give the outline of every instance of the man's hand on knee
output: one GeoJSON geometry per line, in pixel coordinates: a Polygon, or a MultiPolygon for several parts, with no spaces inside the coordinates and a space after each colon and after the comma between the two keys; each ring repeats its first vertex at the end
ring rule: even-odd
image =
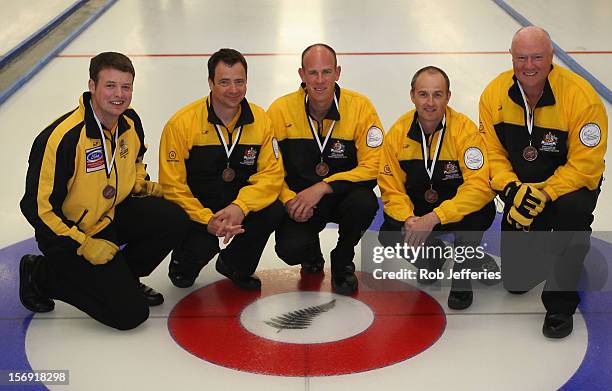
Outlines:
{"type": "Polygon", "coordinates": [[[105,264],[113,259],[119,249],[119,247],[112,242],[104,239],[100,239],[89,237],[88,236],[81,246],[77,250],[77,255],[82,256],[94,265],[98,265],[105,264]]]}
{"type": "Polygon", "coordinates": [[[287,210],[290,218],[298,222],[304,222],[311,218],[314,213],[314,209],[324,195],[333,193],[333,191],[330,185],[322,181],[301,191],[291,200],[287,204],[287,210]]]}

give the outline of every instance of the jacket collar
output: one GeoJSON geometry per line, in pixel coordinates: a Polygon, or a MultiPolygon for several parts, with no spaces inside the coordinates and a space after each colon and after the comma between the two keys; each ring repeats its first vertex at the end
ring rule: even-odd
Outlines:
{"type": "MultiPolygon", "coordinates": [[[[340,116],[339,109],[333,100],[332,103],[328,110],[328,111],[324,117],[324,119],[327,119],[336,121],[340,121],[340,116]]],[[[335,83],[335,93],[336,99],[339,103],[340,99],[341,89],[337,83],[335,83]]],[[[300,87],[305,96],[307,94],[306,89],[305,83],[302,82],[300,87]]],[[[306,104],[306,99],[304,99],[305,110],[308,116],[310,116],[309,106],[306,104]]]]}
{"type": "MultiPolygon", "coordinates": [[[[91,93],[88,91],[83,93],[81,99],[80,97],[79,105],[82,110],[84,110],[84,120],[86,128],[86,134],[88,138],[93,139],[101,139],[100,129],[99,128],[94,115],[91,103],[91,93]]],[[[123,114],[118,117],[118,136],[128,130],[129,125],[123,114]]]]}
{"type": "MultiPolygon", "coordinates": [[[[251,109],[246,97],[240,102],[241,112],[239,117],[236,123],[235,127],[238,127],[254,123],[254,116],[251,109]]],[[[212,103],[212,92],[206,100],[207,114],[207,119],[209,123],[222,126],[225,126],[215,113],[212,103]]]]}
{"type": "MultiPolygon", "coordinates": [[[[414,109],[414,116],[410,128],[408,132],[408,137],[413,140],[418,141],[416,142],[422,143],[421,129],[418,122],[418,112],[414,109]]],[[[440,121],[435,130],[434,133],[442,129],[443,127],[442,121],[440,121]]],[[[445,115],[446,113],[446,121],[448,124],[449,118],[449,110],[448,106],[445,115]]]]}
{"type": "MultiPolygon", "coordinates": [[[[542,95],[536,105],[536,109],[538,107],[551,106],[557,104],[551,87],[550,80],[552,75],[553,78],[556,74],[556,69],[553,65],[549,74],[546,80],[542,95]]],[[[518,85],[517,79],[515,75],[512,76],[513,82],[508,91],[508,95],[513,102],[522,107],[525,105],[518,85]]]]}

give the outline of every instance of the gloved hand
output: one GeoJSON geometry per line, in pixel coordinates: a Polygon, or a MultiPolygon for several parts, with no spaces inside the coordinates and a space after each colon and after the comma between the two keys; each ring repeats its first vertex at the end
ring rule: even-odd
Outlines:
{"type": "Polygon", "coordinates": [[[547,197],[540,189],[528,184],[521,184],[514,197],[513,204],[522,215],[527,215],[531,217],[535,217],[542,212],[547,201],[547,197]]]}
{"type": "Polygon", "coordinates": [[[99,265],[104,264],[112,260],[119,249],[119,247],[112,242],[102,239],[93,238],[88,236],[81,246],[77,250],[77,255],[82,256],[94,265],[99,265]]]}
{"type": "Polygon", "coordinates": [[[514,203],[514,199],[522,183],[518,182],[509,182],[505,187],[500,195],[500,196],[502,200],[505,204],[512,204],[514,203]]]}
{"type": "Polygon", "coordinates": [[[528,184],[517,182],[511,182],[506,186],[502,192],[501,197],[504,203],[512,205],[524,215],[534,217],[541,213],[544,208],[547,198],[544,192],[539,189],[532,184],[528,184]]]}
{"type": "Polygon", "coordinates": [[[132,190],[132,194],[140,196],[147,196],[162,197],[163,195],[162,185],[158,183],[147,180],[136,180],[136,181],[132,190]]]}
{"type": "Polygon", "coordinates": [[[513,205],[510,209],[507,215],[506,219],[509,224],[513,227],[518,230],[528,231],[530,226],[533,221],[533,217],[524,215],[513,205]]]}

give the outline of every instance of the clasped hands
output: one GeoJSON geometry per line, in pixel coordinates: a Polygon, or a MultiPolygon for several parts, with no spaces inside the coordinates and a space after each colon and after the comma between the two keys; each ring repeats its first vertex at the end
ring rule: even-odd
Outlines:
{"type": "Polygon", "coordinates": [[[293,220],[297,222],[306,222],[314,215],[314,209],[324,195],[332,193],[333,191],[331,187],[328,183],[321,181],[307,188],[296,194],[296,196],[285,204],[288,215],[293,220]]]}
{"type": "Polygon", "coordinates": [[[410,247],[417,247],[425,243],[427,238],[435,226],[441,222],[435,212],[433,211],[422,216],[412,216],[406,219],[404,226],[404,240],[410,247]]]}
{"type": "Polygon", "coordinates": [[[504,189],[502,196],[505,203],[512,203],[506,219],[510,225],[519,230],[528,231],[533,219],[539,215],[544,209],[546,202],[551,200],[549,195],[534,184],[514,182],[510,182],[504,189]]]}
{"type": "Polygon", "coordinates": [[[158,197],[158,198],[163,196],[163,192],[162,185],[158,183],[147,180],[141,179],[136,179],[135,183],[131,192],[133,196],[140,197],[144,197],[149,196],[158,197]]]}
{"type": "Polygon", "coordinates": [[[245,215],[242,210],[238,205],[232,203],[214,214],[209,221],[207,227],[208,232],[213,235],[219,237],[223,237],[223,243],[227,245],[234,236],[244,233],[245,231],[242,225],[245,215]]]}

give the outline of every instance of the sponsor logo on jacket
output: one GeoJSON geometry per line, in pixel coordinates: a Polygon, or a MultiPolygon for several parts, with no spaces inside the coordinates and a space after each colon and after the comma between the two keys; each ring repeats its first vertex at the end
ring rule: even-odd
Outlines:
{"type": "Polygon", "coordinates": [[[104,157],[102,146],[91,148],[85,150],[86,170],[87,173],[94,172],[104,169],[105,166],[104,157]]]}

